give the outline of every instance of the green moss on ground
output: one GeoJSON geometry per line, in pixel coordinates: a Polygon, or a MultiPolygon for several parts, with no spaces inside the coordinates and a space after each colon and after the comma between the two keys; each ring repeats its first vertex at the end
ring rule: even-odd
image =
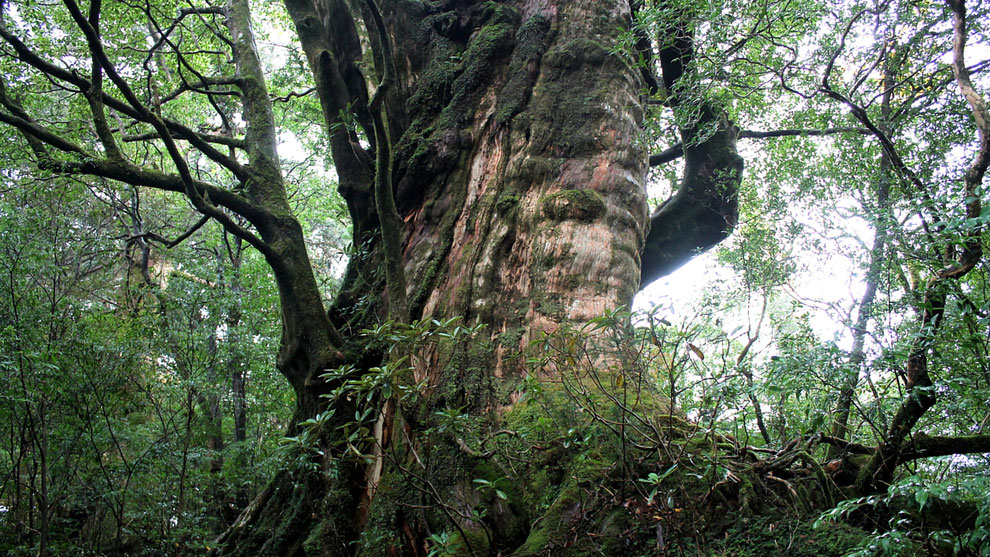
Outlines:
{"type": "MultiPolygon", "coordinates": [[[[533,463],[509,497],[522,497],[533,524],[524,542],[512,550],[511,555],[788,555],[809,556],[846,555],[869,538],[867,532],[842,524],[813,529],[818,512],[796,513],[793,504],[756,474],[742,469],[732,470],[733,481],[723,481],[729,469],[725,443],[697,432],[695,424],[673,415],[662,415],[667,402],[661,397],[644,396],[636,409],[642,416],[656,416],[655,424],[669,441],[665,454],[682,455],[674,472],[664,479],[651,501],[642,481],[651,471],[660,475],[672,465],[658,453],[631,448],[645,440],[630,433],[626,444],[604,422],[587,419],[588,410],[576,410],[573,398],[558,384],[543,385],[539,394],[518,405],[505,415],[504,426],[519,431],[531,444],[543,447],[543,459],[534,454],[533,463]],[[580,431],[560,431],[561,423],[585,423],[580,431]]],[[[612,411],[602,416],[613,425],[630,419],[612,411]]],[[[605,409],[608,397],[601,393],[592,396],[605,409]]],[[[813,495],[806,506],[813,507],[813,495]]]]}
{"type": "MultiPolygon", "coordinates": [[[[736,454],[731,439],[712,434],[681,416],[665,413],[670,401],[646,383],[631,400],[623,398],[637,379],[606,368],[556,374],[556,381],[527,381],[525,394],[510,406],[511,393],[492,386],[487,369],[497,342],[514,343],[513,333],[506,338],[453,348],[435,389],[416,404],[402,408],[417,435],[414,454],[406,447],[396,447],[391,456],[404,467],[387,466],[358,553],[367,556],[392,554],[408,543],[408,538],[442,540],[449,556],[478,554],[579,556],[590,555],[781,555],[812,556],[846,555],[869,538],[867,533],[842,523],[815,530],[818,481],[814,476],[789,478],[790,487],[766,480],[736,454]],[[615,400],[628,400],[627,410],[619,409],[615,400]]],[[[332,531],[330,522],[313,530],[305,550],[319,550],[315,541],[332,531]]]]}
{"type": "Polygon", "coordinates": [[[697,555],[725,555],[737,557],[763,557],[771,555],[785,555],[789,557],[813,557],[842,556],[853,552],[869,538],[869,534],[853,526],[839,523],[816,529],[812,527],[818,514],[804,515],[790,515],[781,513],[778,509],[771,509],[768,514],[735,517],[718,527],[722,535],[714,536],[710,535],[683,546],[683,553],[697,555]]]}

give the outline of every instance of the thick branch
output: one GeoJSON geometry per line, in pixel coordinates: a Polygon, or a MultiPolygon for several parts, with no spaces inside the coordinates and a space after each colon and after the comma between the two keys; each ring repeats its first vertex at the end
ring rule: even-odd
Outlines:
{"type": "Polygon", "coordinates": [[[380,12],[375,0],[364,0],[372,20],[369,25],[378,35],[382,50],[383,77],[370,103],[376,143],[375,202],[380,224],[386,265],[386,282],[389,295],[389,314],[392,319],[405,323],[409,321],[409,312],[406,277],[402,259],[402,248],[401,243],[404,224],[397,211],[392,180],[392,146],[389,127],[387,110],[383,101],[395,79],[395,72],[389,38],[380,12]]]}
{"type": "MultiPolygon", "coordinates": [[[[350,57],[360,57],[360,44],[354,21],[342,0],[330,1],[328,7],[336,16],[330,20],[324,20],[312,0],[285,0],[286,7],[293,21],[314,76],[316,90],[327,126],[334,163],[340,178],[340,190],[348,202],[355,224],[354,238],[359,241],[364,233],[363,226],[369,215],[359,213],[353,203],[355,196],[369,196],[373,175],[372,158],[360,144],[359,139],[341,120],[341,116],[352,110],[357,111],[359,120],[370,120],[367,109],[369,101],[364,79],[350,57]]],[[[371,130],[373,126],[369,124],[366,129],[371,130]]]]}
{"type": "Polygon", "coordinates": [[[971,454],[990,453],[990,435],[952,436],[930,436],[923,434],[917,434],[913,439],[905,452],[901,454],[900,461],[905,462],[925,458],[963,454],[971,454]]]}
{"type": "MultiPolygon", "coordinates": [[[[123,158],[112,131],[108,125],[102,98],[103,90],[103,76],[102,67],[95,58],[91,62],[91,87],[87,90],[83,90],[83,94],[89,105],[96,134],[106,153],[108,158],[112,160],[119,160],[123,158]]],[[[99,23],[101,4],[100,0],[92,0],[90,6],[89,21],[95,33],[99,33],[99,23]]]]}
{"type": "Polygon", "coordinates": [[[288,210],[288,204],[282,179],[280,164],[276,149],[277,139],[273,113],[266,82],[251,26],[249,6],[245,0],[230,1],[227,17],[227,26],[233,40],[233,49],[237,78],[243,94],[243,117],[246,126],[245,141],[255,179],[247,183],[248,194],[253,198],[264,199],[268,206],[277,205],[279,210],[288,210]]]}
{"type": "Polygon", "coordinates": [[[88,158],[90,155],[78,145],[66,139],[60,135],[30,121],[22,117],[0,111],[0,121],[16,128],[28,137],[32,145],[36,145],[36,142],[41,142],[62,151],[77,154],[88,158]]]}
{"type": "MultiPolygon", "coordinates": [[[[241,149],[246,149],[247,145],[244,140],[235,138],[228,136],[216,134],[206,134],[200,133],[199,136],[202,140],[207,142],[241,149]]],[[[121,136],[124,142],[137,142],[157,139],[161,139],[160,135],[154,132],[139,134],[121,136]]],[[[178,136],[176,139],[185,139],[178,136]]]]}
{"type": "MultiPolygon", "coordinates": [[[[929,436],[925,434],[916,434],[901,454],[899,459],[901,463],[920,459],[963,454],[977,454],[990,453],[990,435],[952,436],[929,436]]],[[[841,453],[872,455],[876,454],[877,448],[847,441],[843,439],[830,436],[822,435],[820,441],[837,448],[841,453]]]]}
{"type": "Polygon", "coordinates": [[[144,238],[158,242],[164,245],[166,249],[170,249],[180,244],[191,236],[204,225],[209,221],[209,217],[203,216],[187,230],[173,240],[169,240],[162,236],[153,232],[146,232],[128,237],[128,241],[144,238]]]}
{"type": "Polygon", "coordinates": [[[700,120],[695,127],[682,132],[683,137],[685,162],[684,178],[677,192],[660,206],[651,218],[650,230],[641,256],[641,287],[673,271],[701,252],[706,251],[726,238],[735,226],[738,218],[737,190],[742,178],[743,160],[736,152],[736,131],[721,112],[708,105],[702,107],[700,120]],[[705,140],[695,145],[694,139],[700,129],[713,125],[717,129],[705,140]]]}
{"type": "Polygon", "coordinates": [[[272,102],[287,102],[294,98],[300,98],[308,96],[316,91],[315,87],[311,87],[303,91],[292,91],[287,94],[283,96],[275,97],[271,98],[272,102]]]}
{"type": "MultiPolygon", "coordinates": [[[[16,118],[24,122],[30,122],[31,118],[19,103],[7,95],[6,85],[3,80],[0,80],[0,105],[10,112],[9,117],[16,118]]],[[[47,157],[47,148],[45,144],[34,135],[21,130],[23,136],[26,140],[30,148],[38,159],[42,159],[47,157]]],[[[6,123],[13,125],[11,122],[6,123]]]]}
{"type": "MultiPolygon", "coordinates": [[[[978,132],[979,146],[977,154],[968,170],[965,178],[968,195],[976,195],[978,203],[980,197],[977,192],[977,186],[981,183],[990,163],[990,113],[983,99],[976,91],[971,83],[969,70],[965,64],[966,26],[966,10],[963,0],[948,0],[954,16],[953,21],[954,37],[952,67],[960,92],[970,106],[971,110],[978,132]]],[[[979,216],[979,205],[975,205],[976,215],[966,215],[972,218],[979,216]]]]}
{"type": "MultiPolygon", "coordinates": [[[[373,196],[374,168],[373,158],[360,143],[358,136],[341,121],[341,116],[353,110],[360,121],[368,120],[368,97],[364,77],[353,61],[360,58],[361,46],[355,23],[343,0],[329,0],[326,7],[336,15],[328,20],[323,18],[312,0],[283,0],[292,19],[315,80],[315,86],[327,128],[332,157],[339,177],[339,189],[347,204],[352,221],[355,248],[377,230],[378,222],[373,196]]],[[[372,131],[369,139],[375,139],[372,131]]]]}
{"type": "MultiPolygon", "coordinates": [[[[15,115],[0,111],[0,121],[15,127],[24,134],[32,145],[50,146],[61,151],[79,156],[82,161],[63,161],[52,158],[42,149],[36,149],[40,167],[57,172],[72,174],[83,174],[104,177],[133,185],[174,192],[185,193],[185,185],[180,177],[143,168],[121,160],[112,161],[97,158],[78,145],[66,139],[57,133],[27,119],[27,114],[15,115]]],[[[244,216],[250,220],[259,218],[263,215],[257,208],[242,197],[234,193],[201,181],[193,180],[194,187],[203,195],[218,204],[244,216]]],[[[0,94],[0,102],[5,97],[0,94]]]]}
{"type": "MultiPolygon", "coordinates": [[[[738,217],[737,190],[742,178],[743,162],[736,149],[738,129],[729,122],[723,112],[705,100],[700,103],[697,120],[692,126],[681,130],[683,150],[685,161],[684,176],[677,192],[663,203],[651,217],[650,227],[641,255],[641,287],[673,271],[696,255],[709,249],[726,238],[736,224],[738,217]]],[[[668,93],[668,104],[672,107],[682,106],[687,98],[685,91],[693,71],[694,44],[687,15],[682,14],[680,19],[668,29],[660,41],[659,57],[664,85],[668,93]]]]}
{"type": "Polygon", "coordinates": [[[247,195],[271,211],[272,218],[257,226],[264,238],[277,247],[276,253],[266,258],[274,273],[279,290],[283,326],[282,341],[277,360],[278,368],[289,380],[296,391],[298,408],[319,407],[323,402],[312,400],[317,390],[312,386],[325,384],[319,376],[342,357],[338,349],[344,339],[328,319],[307,251],[303,231],[288,202],[277,149],[277,133],[266,81],[251,24],[249,0],[231,0],[228,4],[226,26],[232,38],[236,74],[242,93],[242,115],[246,128],[245,138],[253,179],[246,185],[247,195]]]}
{"type": "Polygon", "coordinates": [[[649,167],[659,166],[678,159],[683,156],[683,144],[679,142],[657,154],[650,155],[649,160],[649,167]]]}
{"type": "MultiPolygon", "coordinates": [[[[45,169],[70,174],[83,174],[108,178],[132,185],[180,193],[186,193],[186,184],[179,176],[158,172],[124,162],[115,162],[101,159],[87,158],[81,162],[45,160],[38,164],[45,169]]],[[[237,194],[198,180],[193,180],[193,185],[202,197],[245,217],[249,220],[264,218],[264,213],[237,194]]]]}
{"type": "Polygon", "coordinates": [[[871,133],[869,129],[857,127],[835,127],[837,128],[813,129],[789,129],[766,131],[757,131],[745,130],[740,132],[739,137],[745,139],[759,139],[798,136],[822,136],[849,133],[868,135],[871,133]]]}
{"type": "Polygon", "coordinates": [[[850,442],[844,439],[827,435],[821,435],[820,438],[821,442],[832,446],[840,450],[840,452],[852,454],[873,454],[876,452],[876,448],[867,446],[861,444],[850,442]]]}

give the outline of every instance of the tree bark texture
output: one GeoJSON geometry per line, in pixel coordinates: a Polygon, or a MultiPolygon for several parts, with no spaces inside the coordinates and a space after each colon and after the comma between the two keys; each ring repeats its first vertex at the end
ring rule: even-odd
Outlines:
{"type": "MultiPolygon", "coordinates": [[[[530,338],[530,330],[552,330],[563,320],[580,321],[630,300],[638,287],[638,256],[646,229],[645,153],[636,143],[642,113],[637,99],[641,81],[625,60],[609,51],[615,24],[628,24],[629,8],[621,3],[571,3],[566,7],[521,2],[514,6],[470,3],[449,10],[416,3],[382,5],[395,41],[400,78],[393,98],[406,101],[390,105],[392,136],[396,138],[393,179],[399,213],[404,222],[403,256],[412,318],[458,316],[491,324],[493,336],[524,327],[505,348],[518,349],[530,338]]],[[[341,189],[350,202],[354,220],[373,230],[378,220],[372,205],[359,199],[371,190],[370,168],[341,178],[341,189]]],[[[319,66],[328,56],[304,30],[316,20],[289,4],[316,74],[346,74],[348,70],[319,72],[319,66]]],[[[370,161],[370,156],[355,156],[357,137],[334,142],[334,157],[340,163],[370,161]]],[[[338,20],[341,3],[325,2],[313,7],[323,20],[338,20]]],[[[328,93],[320,95],[333,124],[344,107],[328,93]]],[[[318,37],[333,44],[342,40],[328,29],[318,37]]],[[[346,89],[343,80],[317,89],[346,89]]]]}
{"type": "MultiPolygon", "coordinates": [[[[631,301],[639,286],[640,254],[649,223],[645,189],[647,154],[638,142],[642,117],[640,72],[616,51],[615,32],[632,22],[628,2],[385,2],[379,4],[388,37],[374,33],[372,4],[350,6],[339,0],[286,0],[312,69],[328,126],[339,183],[353,221],[357,255],[351,260],[342,289],[329,313],[335,327],[346,335],[387,316],[393,286],[379,270],[388,259],[387,234],[398,233],[410,319],[461,317],[466,322],[487,324],[485,347],[458,365],[441,365],[439,355],[426,353],[416,360],[413,381],[426,384],[426,411],[408,410],[394,429],[423,427],[435,409],[460,408],[475,415],[509,406],[523,368],[512,358],[540,333],[553,331],[563,323],[580,323],[631,301]],[[389,171],[401,230],[381,230],[395,221],[379,213],[384,204],[376,202],[376,174],[389,171]],[[360,65],[364,30],[371,46],[381,40],[393,40],[394,60],[383,60],[377,47],[373,75],[360,65]],[[395,80],[384,93],[376,90],[389,64],[394,64],[395,80]],[[380,94],[382,119],[366,103],[380,94]],[[338,125],[349,114],[357,126],[338,125]]],[[[225,542],[231,553],[342,554],[355,550],[350,543],[369,522],[382,529],[383,515],[402,533],[404,551],[422,552],[430,520],[411,517],[412,512],[366,500],[355,516],[308,518],[331,502],[326,489],[312,490],[294,506],[292,499],[304,496],[284,479],[275,481],[244,515],[244,527],[225,542]],[[298,519],[280,520],[274,500],[298,519]]],[[[451,507],[469,507],[470,492],[453,461],[428,472],[451,507]]],[[[341,481],[344,492],[360,490],[341,481]]]]}
{"type": "MultiPolygon", "coordinates": [[[[646,196],[647,154],[641,144],[643,73],[618,47],[617,30],[630,28],[633,15],[628,1],[399,2],[395,1],[285,0],[316,81],[342,193],[354,224],[355,252],[329,314],[332,328],[345,336],[341,348],[360,368],[378,362],[352,334],[385,318],[418,320],[455,318],[486,325],[482,346],[453,363],[430,350],[415,357],[412,382],[423,385],[424,403],[396,412],[388,401],[376,427],[379,444],[401,443],[405,461],[378,462],[344,474],[353,479],[302,494],[284,478],[275,481],[242,517],[241,533],[224,547],[242,555],[260,548],[273,554],[345,554],[358,548],[424,554],[429,532],[454,526],[470,551],[511,550],[526,540],[526,531],[506,524],[532,519],[497,504],[491,508],[484,535],[468,513],[479,503],[468,476],[474,466],[462,439],[450,439],[447,448],[424,447],[415,432],[435,427],[437,411],[456,409],[474,416],[497,415],[513,405],[524,370],[517,355],[534,339],[565,324],[582,323],[631,302],[642,281],[657,278],[725,237],[736,222],[736,192],[743,165],[735,150],[736,130],[716,107],[704,105],[698,125],[684,132],[686,171],[678,194],[650,219],[646,196]],[[390,531],[395,537],[383,545],[350,543],[361,533],[390,531]],[[420,499],[403,494],[403,481],[429,487],[420,499]],[[357,500],[357,512],[320,512],[337,503],[348,509],[357,500]],[[644,250],[652,219],[654,248],[644,250]],[[379,480],[389,495],[374,497],[379,480]]],[[[672,89],[690,68],[691,40],[665,53],[665,81],[672,89]]]]}

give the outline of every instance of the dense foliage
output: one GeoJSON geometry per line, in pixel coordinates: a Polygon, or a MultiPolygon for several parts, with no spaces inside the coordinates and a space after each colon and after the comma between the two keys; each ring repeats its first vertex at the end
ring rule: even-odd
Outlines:
{"type": "MultiPolygon", "coordinates": [[[[567,324],[517,350],[523,334],[505,331],[489,339],[483,325],[454,318],[411,320],[406,307],[376,308],[372,292],[347,293],[349,331],[377,361],[325,369],[323,400],[347,402],[304,420],[293,414],[297,391],[275,368],[286,323],[275,270],[268,232],[220,194],[242,194],[262,167],[242,154],[260,134],[277,141],[286,210],[298,218],[325,307],[337,302],[348,261],[371,259],[371,235],[350,220],[338,183],[312,75],[283,6],[259,2],[251,15],[272,130],[246,130],[252,103],[242,81],[223,80],[239,43],[218,4],[173,1],[64,4],[28,0],[0,2],[0,323],[0,552],[11,555],[193,555],[209,551],[275,474],[330,461],[372,465],[381,458],[426,460],[446,442],[480,464],[469,470],[479,508],[462,516],[424,476],[398,467],[443,525],[427,539],[429,556],[471,552],[497,535],[484,506],[529,506],[526,516],[541,516],[515,541],[536,552],[569,535],[586,551],[754,554],[987,554],[990,550],[990,278],[983,251],[990,214],[982,205],[988,155],[985,99],[990,88],[990,6],[976,2],[965,16],[965,81],[957,68],[959,2],[636,1],[636,19],[620,35],[618,53],[650,70],[666,36],[694,38],[692,72],[674,86],[642,91],[648,118],[640,141],[653,153],[649,192],[658,205],[684,178],[679,156],[724,129],[705,119],[712,105],[724,108],[746,160],[734,233],[688,271],[693,292],[645,292],[635,307],[608,312],[586,324],[567,324]],[[413,377],[420,359],[461,372],[446,401],[470,399],[477,353],[495,349],[528,372],[511,390],[514,403],[495,432],[458,404],[423,411],[428,386],[413,377]],[[382,449],[379,415],[388,404],[421,418],[420,455],[382,449]],[[587,480],[601,476],[614,490],[600,517],[584,517],[586,530],[555,531],[587,480]],[[79,21],[88,18],[132,92],[95,69],[93,40],[79,21]],[[155,107],[158,119],[106,100],[133,93],[155,107]],[[606,343],[622,364],[607,366],[585,342],[606,343]],[[156,179],[179,174],[202,194],[156,179]],[[167,122],[177,139],[166,143],[153,122],[167,122]],[[960,84],[971,81],[976,100],[960,94],[960,84]],[[554,481],[565,486],[556,498],[545,494],[554,481]]],[[[366,108],[333,116],[360,150],[388,138],[368,135],[366,108]]],[[[392,282],[387,236],[384,256],[365,288],[392,282]]],[[[578,199],[559,199],[561,210],[583,210],[578,199]]],[[[374,530],[362,533],[364,548],[377,548],[374,530]]],[[[381,490],[408,496],[386,477],[381,490]]],[[[377,44],[380,38],[362,28],[361,40],[377,44]]]]}

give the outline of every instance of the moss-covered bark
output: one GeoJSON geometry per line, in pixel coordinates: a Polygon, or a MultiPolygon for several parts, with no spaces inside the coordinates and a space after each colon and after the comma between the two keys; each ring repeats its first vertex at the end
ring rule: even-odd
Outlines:
{"type": "MultiPolygon", "coordinates": [[[[386,300],[382,269],[381,204],[374,201],[375,169],[389,168],[378,155],[390,155],[396,207],[403,226],[399,237],[411,319],[458,317],[487,325],[485,342],[447,362],[444,355],[429,352],[418,355],[412,379],[426,386],[416,407],[401,406],[390,438],[392,459],[385,467],[359,548],[380,535],[411,551],[441,522],[456,523],[466,544],[507,547],[525,540],[533,512],[492,506],[493,525],[482,527],[457,514],[478,506],[474,478],[501,477],[467,449],[463,438],[428,433],[438,427],[436,413],[457,408],[489,428],[512,403],[523,371],[514,356],[532,339],[563,324],[581,322],[630,301],[638,286],[640,251],[646,231],[645,154],[636,142],[642,113],[639,103],[640,75],[618,52],[614,31],[631,23],[627,2],[573,2],[552,7],[536,1],[447,3],[402,1],[379,3],[395,59],[374,58],[376,72],[361,65],[361,50],[383,39],[368,26],[370,10],[337,1],[286,0],[315,75],[345,198],[351,211],[359,256],[351,260],[342,295],[329,313],[336,326],[347,334],[386,316],[386,300]],[[433,499],[455,501],[451,508],[419,512],[388,502],[389,493],[406,489],[417,473],[408,467],[427,456],[431,460],[422,480],[444,488],[433,499]],[[382,119],[374,126],[376,113],[361,108],[391,62],[396,70],[393,91],[383,96],[382,119]],[[372,145],[362,144],[354,129],[339,125],[342,111],[352,111],[372,145]],[[361,23],[364,19],[370,41],[361,45],[361,23]],[[371,133],[387,125],[391,136],[371,133]]],[[[314,540],[302,549],[283,547],[282,553],[333,554],[340,549],[321,545],[307,532],[342,531],[341,516],[320,516],[299,533],[314,540]]],[[[279,522],[293,523],[293,512],[277,517],[274,495],[289,493],[275,488],[264,511],[256,512],[256,530],[275,531],[279,522]]],[[[329,389],[313,384],[297,394],[312,414],[323,408],[315,394],[329,389]]],[[[351,481],[346,473],[330,484],[351,481]]]]}
{"type": "MultiPolygon", "coordinates": [[[[413,354],[411,371],[396,379],[396,387],[418,385],[415,397],[390,402],[377,422],[376,458],[346,466],[334,450],[304,485],[313,495],[302,505],[288,471],[277,479],[227,546],[232,554],[337,555],[345,553],[421,555],[444,534],[451,547],[467,553],[544,551],[562,546],[582,501],[595,485],[610,485],[617,449],[611,444],[593,452],[566,449],[536,413],[548,407],[517,403],[526,371],[518,354],[535,338],[630,303],[640,284],[640,256],[649,226],[645,187],[647,156],[639,144],[643,74],[621,51],[616,32],[631,27],[631,8],[627,0],[581,1],[551,4],[535,0],[453,2],[285,0],[316,80],[343,193],[354,223],[356,256],[350,262],[342,290],[329,313],[331,324],[346,337],[387,317],[395,276],[404,274],[409,319],[443,319],[458,316],[464,324],[484,323],[483,336],[460,350],[425,349],[413,354]],[[277,544],[274,532],[291,532],[300,542],[277,544]],[[352,514],[328,511],[334,496],[352,514]],[[401,257],[401,274],[382,265],[401,257]],[[379,198],[392,191],[394,210],[379,198]],[[358,127],[340,125],[349,112],[358,127]],[[380,33],[376,13],[379,7],[386,33],[380,33]],[[357,493],[364,493],[359,513],[354,507],[357,493]]],[[[383,362],[384,350],[361,355],[361,337],[339,343],[343,360],[357,363],[357,374],[383,362]]],[[[329,386],[310,381],[299,394],[302,420],[323,410],[329,386]]],[[[555,430],[567,422],[582,423],[559,396],[555,430]]],[[[552,384],[567,366],[550,366],[539,373],[552,384]]],[[[620,485],[627,483],[634,465],[622,456],[620,485]]],[[[722,157],[698,170],[715,176],[722,157]]],[[[628,521],[615,517],[602,530],[612,532],[628,521]]],[[[318,442],[334,448],[334,427],[318,442]]],[[[603,352],[596,361],[606,369],[615,358],[603,352]]],[[[653,413],[671,410],[657,403],[653,413]]]]}

